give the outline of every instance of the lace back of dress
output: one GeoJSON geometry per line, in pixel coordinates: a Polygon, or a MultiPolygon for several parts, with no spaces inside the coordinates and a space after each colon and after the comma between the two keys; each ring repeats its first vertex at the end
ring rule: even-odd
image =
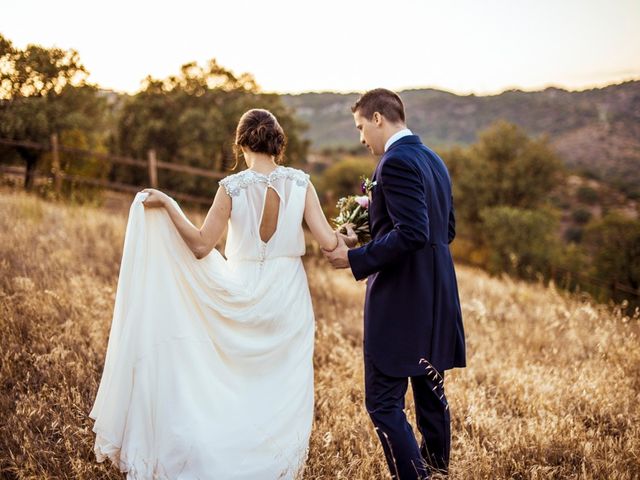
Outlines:
{"type": "Polygon", "coordinates": [[[299,247],[305,196],[309,175],[300,170],[289,167],[279,166],[267,176],[251,170],[245,170],[222,179],[220,183],[232,198],[232,212],[230,222],[230,230],[225,251],[228,257],[237,254],[252,258],[254,251],[260,261],[270,254],[276,255],[286,255],[288,250],[298,251],[299,247]]]}

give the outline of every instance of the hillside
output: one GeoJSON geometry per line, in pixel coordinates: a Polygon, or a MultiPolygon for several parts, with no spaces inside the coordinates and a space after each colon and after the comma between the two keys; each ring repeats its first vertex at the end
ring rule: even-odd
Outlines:
{"type": "MultiPolygon", "coordinates": [[[[478,269],[456,265],[467,343],[467,368],[447,372],[446,388],[452,416],[451,480],[572,478],[632,480],[639,477],[640,433],[640,352],[637,347],[640,321],[578,295],[569,296],[553,287],[488,276],[478,269]]],[[[92,422],[88,417],[102,371],[117,282],[128,205],[108,210],[47,202],[22,192],[0,187],[0,431],[0,478],[122,479],[112,466],[94,462],[92,422]]],[[[387,478],[382,452],[364,407],[362,356],[362,308],[365,284],[354,281],[348,272],[329,269],[313,242],[309,242],[305,262],[317,324],[315,355],[315,419],[305,480],[366,480],[387,478]]],[[[201,223],[205,212],[187,212],[196,225],[201,223]]],[[[410,392],[406,410],[413,423],[410,392]]]]}
{"type": "MultiPolygon", "coordinates": [[[[546,134],[569,167],[606,181],[629,193],[640,196],[640,81],[631,81],[622,84],[576,92],[551,87],[537,93],[512,90],[490,96],[460,95],[433,89],[419,89],[400,92],[406,106],[409,126],[428,144],[436,149],[456,144],[468,144],[475,141],[479,132],[498,119],[505,119],[521,126],[532,136],[546,134]]],[[[358,138],[350,112],[350,106],[359,94],[307,93],[298,95],[284,95],[283,99],[309,127],[307,136],[315,150],[338,147],[351,148],[358,145],[358,138]]]]}

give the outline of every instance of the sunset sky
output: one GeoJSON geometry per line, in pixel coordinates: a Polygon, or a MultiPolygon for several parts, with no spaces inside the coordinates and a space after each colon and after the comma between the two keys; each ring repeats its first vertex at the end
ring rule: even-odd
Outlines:
{"type": "Polygon", "coordinates": [[[216,58],[221,65],[237,73],[250,72],[265,91],[298,93],[308,91],[361,91],[379,86],[395,89],[434,87],[460,93],[492,94],[511,88],[534,90],[553,85],[575,90],[640,78],[640,0],[405,0],[241,1],[227,2],[184,0],[178,2],[122,0],[103,2],[62,0],[55,2],[23,0],[3,4],[0,19],[0,32],[21,48],[31,43],[77,49],[90,74],[89,80],[103,87],[134,93],[146,75],[162,78],[177,72],[181,64],[216,58]]]}

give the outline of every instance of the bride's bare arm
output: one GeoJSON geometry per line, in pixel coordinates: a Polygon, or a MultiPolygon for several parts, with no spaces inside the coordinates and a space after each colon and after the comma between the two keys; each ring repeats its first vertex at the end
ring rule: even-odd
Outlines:
{"type": "Polygon", "coordinates": [[[218,242],[222,235],[227,224],[231,210],[231,199],[224,188],[218,188],[212,204],[206,216],[201,228],[197,228],[179,213],[175,204],[167,197],[163,203],[165,208],[179,233],[196,258],[200,259],[208,255],[218,242]]]}
{"type": "Polygon", "coordinates": [[[336,233],[329,224],[322,210],[317,193],[313,184],[309,181],[306,193],[304,216],[305,221],[315,239],[324,250],[332,250],[336,248],[338,242],[336,233]]]}

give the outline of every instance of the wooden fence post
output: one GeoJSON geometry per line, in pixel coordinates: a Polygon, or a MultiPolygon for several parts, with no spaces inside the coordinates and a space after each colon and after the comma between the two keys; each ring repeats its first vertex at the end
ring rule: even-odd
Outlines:
{"type": "Polygon", "coordinates": [[[60,165],[59,151],[58,144],[58,136],[56,132],[51,135],[51,143],[52,165],[52,173],[54,180],[54,188],[57,195],[60,195],[61,189],[62,173],[60,165]]]}
{"type": "Polygon", "coordinates": [[[156,157],[155,150],[151,149],[148,152],[148,158],[149,180],[150,184],[152,188],[158,188],[157,169],[157,161],[156,157]]]}

